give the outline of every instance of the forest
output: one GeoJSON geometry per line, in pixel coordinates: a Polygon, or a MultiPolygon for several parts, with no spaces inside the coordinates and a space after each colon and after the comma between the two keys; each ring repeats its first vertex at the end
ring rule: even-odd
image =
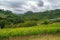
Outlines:
{"type": "Polygon", "coordinates": [[[35,26],[47,24],[51,24],[56,22],[60,22],[60,9],[53,10],[49,10],[48,12],[48,10],[43,12],[36,12],[28,11],[23,14],[16,14],[9,10],[0,9],[0,26],[1,30],[3,28],[12,28],[25,27],[35,26]]]}

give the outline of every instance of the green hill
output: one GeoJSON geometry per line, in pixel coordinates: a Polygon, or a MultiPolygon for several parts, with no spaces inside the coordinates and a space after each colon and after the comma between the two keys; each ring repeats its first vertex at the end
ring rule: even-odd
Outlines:
{"type": "Polygon", "coordinates": [[[1,28],[7,27],[11,27],[9,28],[14,27],[23,27],[36,26],[38,24],[45,23],[43,24],[48,24],[50,22],[51,24],[52,21],[55,22],[60,22],[60,18],[59,20],[60,16],[60,9],[52,10],[47,11],[43,12],[35,12],[29,11],[23,14],[15,14],[11,11],[10,10],[6,10],[0,9],[0,24],[1,28]],[[53,19],[54,20],[52,20],[52,19],[53,19]]]}

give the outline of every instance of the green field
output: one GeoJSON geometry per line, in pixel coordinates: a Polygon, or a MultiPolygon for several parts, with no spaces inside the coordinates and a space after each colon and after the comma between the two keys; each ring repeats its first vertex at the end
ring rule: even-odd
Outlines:
{"type": "Polygon", "coordinates": [[[58,23],[54,24],[44,25],[37,26],[29,27],[15,28],[12,28],[0,29],[0,38],[5,38],[9,37],[22,36],[32,35],[43,34],[60,34],[60,24],[58,23]]]}

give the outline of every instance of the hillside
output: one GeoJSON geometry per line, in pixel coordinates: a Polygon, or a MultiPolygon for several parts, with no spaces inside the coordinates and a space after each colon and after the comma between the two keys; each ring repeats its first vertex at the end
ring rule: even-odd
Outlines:
{"type": "Polygon", "coordinates": [[[52,18],[53,20],[52,21],[54,22],[58,21],[56,22],[60,22],[60,18],[59,20],[60,16],[60,9],[53,10],[42,12],[35,12],[29,11],[23,14],[15,14],[11,11],[7,10],[4,10],[0,9],[0,24],[1,28],[7,27],[5,28],[10,27],[8,28],[14,27],[25,27],[32,26],[36,26],[39,21],[39,25],[41,22],[44,22],[44,24],[47,24],[47,21],[50,20],[50,23],[52,18]],[[17,25],[18,26],[16,26],[16,25],[17,25]]]}
{"type": "Polygon", "coordinates": [[[24,18],[28,17],[27,18],[32,20],[37,19],[38,20],[47,19],[51,19],[60,17],[60,9],[55,9],[57,10],[53,10],[42,12],[34,12],[34,13],[31,11],[26,12],[24,16],[26,17],[24,18]]]}
{"type": "Polygon", "coordinates": [[[60,11],[59,13],[60,9],[53,10],[42,12],[35,12],[29,11],[23,14],[15,14],[11,11],[7,10],[2,10],[1,8],[0,13],[0,29],[1,27],[0,32],[0,40],[21,40],[19,39],[24,40],[41,40],[39,39],[44,40],[60,40],[60,11]]]}

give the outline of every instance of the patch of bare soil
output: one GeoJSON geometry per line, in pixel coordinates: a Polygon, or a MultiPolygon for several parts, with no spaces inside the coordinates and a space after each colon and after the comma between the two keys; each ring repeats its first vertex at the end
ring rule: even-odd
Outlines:
{"type": "Polygon", "coordinates": [[[52,35],[33,35],[29,36],[17,37],[11,37],[3,39],[1,40],[60,40],[60,34],[55,34],[57,35],[54,34],[52,35]]]}

